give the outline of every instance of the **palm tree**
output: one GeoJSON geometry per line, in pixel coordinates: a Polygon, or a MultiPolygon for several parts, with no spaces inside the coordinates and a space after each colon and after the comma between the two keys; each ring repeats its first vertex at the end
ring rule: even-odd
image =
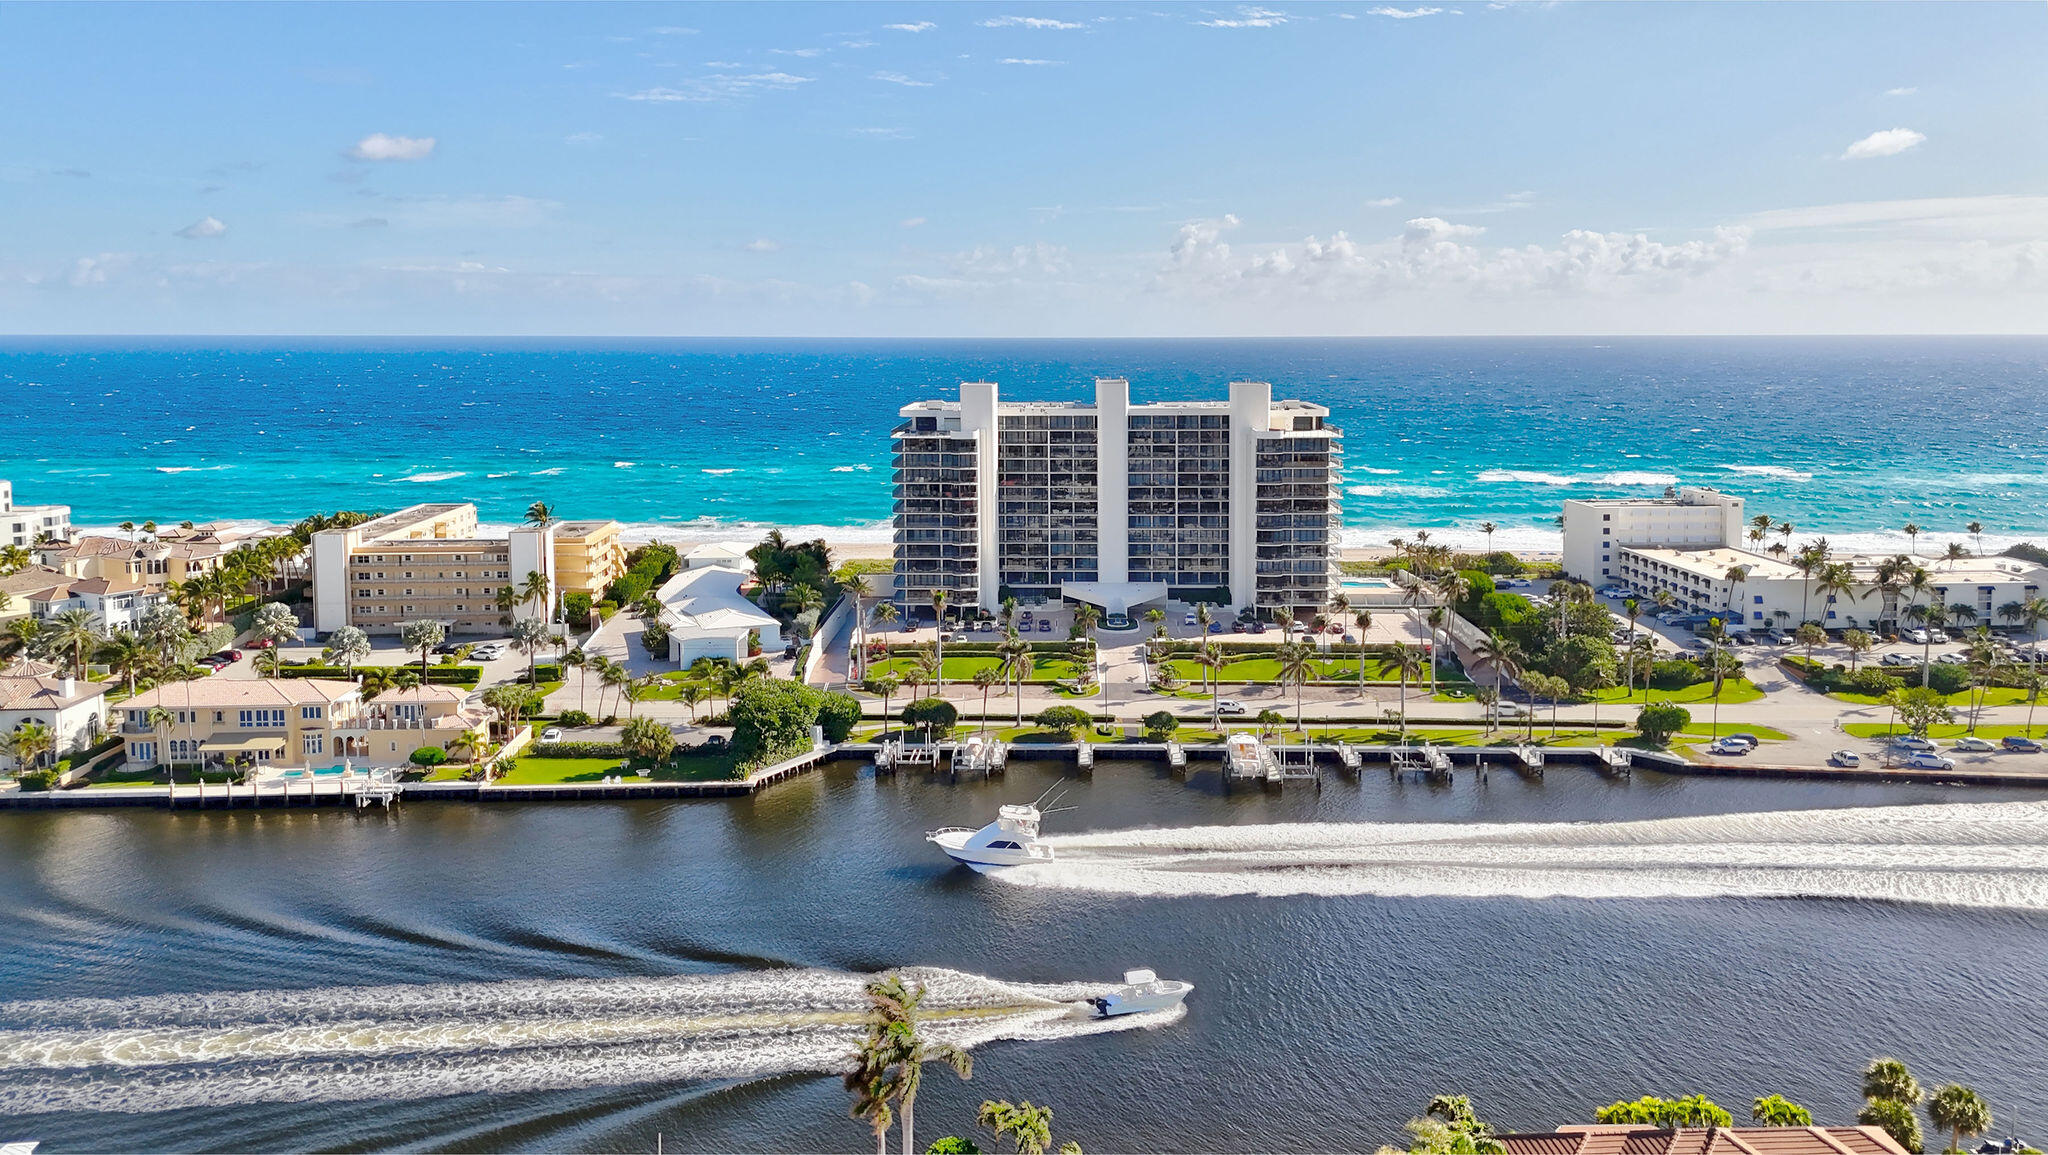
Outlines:
{"type": "Polygon", "coordinates": [[[1624,599],[1623,606],[1624,612],[1629,624],[1628,638],[1632,642],[1636,634],[1638,619],[1642,611],[1641,603],[1637,598],[1631,597],[1624,599]]]}
{"type": "Polygon", "coordinates": [[[366,632],[356,626],[341,626],[331,633],[322,655],[329,661],[342,665],[345,677],[352,680],[355,664],[372,654],[372,646],[366,632]]]}
{"type": "Polygon", "coordinates": [[[1094,638],[1094,632],[1100,620],[1100,611],[1091,604],[1083,603],[1077,606],[1073,614],[1073,624],[1092,642],[1094,638]]]}
{"type": "Polygon", "coordinates": [[[1947,620],[1950,610],[1943,602],[1914,603],[1907,608],[1906,619],[1924,630],[1922,674],[1922,688],[1928,688],[1930,678],[1931,644],[1933,635],[1947,620]]]}
{"type": "MultiPolygon", "coordinates": [[[[972,1057],[957,1046],[925,1038],[918,1030],[919,1007],[927,991],[923,984],[907,985],[893,972],[868,984],[870,1037],[880,1043],[876,1050],[892,1070],[897,1099],[902,1104],[902,1151],[907,1155],[915,1153],[914,1110],[925,1063],[941,1062],[951,1067],[962,1079],[972,1078],[972,1057]]],[[[863,1047],[862,1067],[866,1065],[869,1048],[863,1047]]]]}
{"type": "Polygon", "coordinates": [[[85,675],[85,653],[88,647],[96,648],[104,638],[104,632],[98,616],[83,608],[73,608],[56,613],[48,621],[46,644],[55,649],[68,649],[71,653],[71,669],[79,678],[85,675]]]}
{"type": "Polygon", "coordinates": [[[1736,597],[1736,587],[1746,582],[1751,567],[1747,565],[1735,565],[1728,568],[1724,576],[1727,587],[1725,606],[1725,618],[1740,623],[1744,618],[1737,618],[1736,597]]]}
{"type": "Polygon", "coordinates": [[[139,670],[152,661],[155,655],[153,649],[138,635],[130,631],[122,630],[114,633],[96,648],[95,659],[123,678],[130,696],[136,692],[136,677],[139,670]]]}
{"type": "Polygon", "coordinates": [[[1909,552],[1917,558],[1917,538],[1921,531],[1917,524],[1909,523],[1903,527],[1903,531],[1909,539],[1909,552]]]}
{"type": "Polygon", "coordinates": [[[1293,684],[1297,691],[1297,731],[1303,730],[1303,702],[1302,689],[1313,673],[1313,649],[1305,643],[1283,645],[1278,652],[1280,679],[1283,685],[1293,684]]]}
{"type": "Polygon", "coordinates": [[[583,674],[591,667],[592,658],[581,646],[570,648],[561,658],[561,663],[565,670],[573,669],[578,672],[579,712],[585,712],[587,679],[583,674]]]}
{"type": "Polygon", "coordinates": [[[1390,663],[1396,667],[1400,683],[1400,736],[1405,743],[1407,722],[1406,709],[1408,679],[1412,675],[1420,677],[1424,661],[1415,648],[1405,643],[1396,643],[1390,663]]]}
{"type": "Polygon", "coordinates": [[[400,624],[400,639],[406,649],[418,651],[421,659],[420,680],[422,685],[429,683],[428,666],[432,650],[445,640],[445,632],[441,622],[430,619],[418,619],[400,624]]]}
{"type": "Polygon", "coordinates": [[[1930,1120],[1936,1127],[1951,1130],[1952,1139],[1947,1151],[1958,1153],[1961,1135],[1980,1135],[1992,1126],[1993,1117],[1987,1103],[1975,1089],[1960,1084],[1949,1084],[1936,1089],[1928,1100],[1927,1109],[1930,1120]]]}
{"type": "MultiPolygon", "coordinates": [[[[1496,631],[1492,631],[1472,646],[1472,657],[1475,664],[1482,664],[1490,668],[1493,674],[1493,699],[1496,704],[1500,699],[1500,689],[1508,649],[1515,644],[1496,631]]],[[[1487,730],[1490,735],[1496,727],[1497,712],[1489,708],[1487,730]]]]}
{"type": "Polygon", "coordinates": [[[934,653],[934,675],[936,679],[936,691],[939,697],[944,697],[943,661],[944,611],[949,596],[944,589],[934,589],[931,593],[930,598],[935,620],[934,653]]]}
{"type": "Polygon", "coordinates": [[[1358,682],[1360,694],[1364,694],[1366,678],[1366,640],[1373,621],[1373,615],[1369,609],[1358,609],[1352,617],[1359,631],[1357,656],[1358,666],[1358,682]]]}
{"type": "Polygon", "coordinates": [[[982,703],[981,730],[985,732],[988,713],[988,700],[991,689],[1003,679],[997,667],[985,666],[976,670],[972,677],[973,684],[982,691],[982,703]]]}
{"type": "Polygon", "coordinates": [[[882,700],[883,735],[886,734],[890,716],[889,705],[894,693],[901,687],[901,681],[895,674],[891,673],[870,680],[866,687],[869,693],[879,696],[882,700]]]}
{"type": "Polygon", "coordinates": [[[614,704],[611,710],[605,713],[607,717],[615,717],[617,697],[631,681],[631,676],[626,666],[601,655],[597,660],[603,664],[597,668],[601,687],[614,691],[614,704]]]}
{"type": "Polygon", "coordinates": [[[1647,707],[1655,663],[1655,641],[1650,637],[1646,636],[1635,640],[1630,646],[1628,658],[1631,664],[1631,675],[1638,671],[1641,675],[1644,695],[1643,702],[1647,707]]]}
{"type": "Polygon", "coordinates": [[[1479,528],[1486,539],[1488,553],[1493,553],[1493,536],[1497,529],[1496,524],[1490,521],[1485,521],[1480,524],[1479,528]]]}
{"type": "MultiPolygon", "coordinates": [[[[1826,563],[1819,569],[1819,579],[1816,585],[1816,591],[1825,596],[1830,604],[1842,597],[1854,595],[1855,575],[1853,567],[1847,563],[1826,563]]],[[[1821,619],[1825,623],[1826,613],[1824,612],[1821,619]]]]}
{"type": "Polygon", "coordinates": [[[526,524],[538,529],[545,529],[556,520],[553,515],[552,508],[543,501],[535,501],[528,508],[526,512],[526,524]]]}
{"type": "Polygon", "coordinates": [[[1982,522],[1972,521],[1966,525],[1966,530],[1975,538],[1977,547],[1976,552],[1979,557],[1983,555],[1982,535],[1984,530],[1982,522]]]}
{"type": "Polygon", "coordinates": [[[19,726],[9,734],[3,735],[6,744],[4,752],[9,753],[15,760],[19,771],[33,770],[39,765],[41,758],[51,750],[55,742],[48,726],[38,721],[28,721],[19,726]]]}
{"type": "Polygon", "coordinates": [[[518,588],[517,594],[520,604],[539,606],[542,617],[551,620],[552,614],[551,597],[552,585],[547,576],[538,571],[529,571],[524,580],[518,588]]]}
{"type": "Polygon", "coordinates": [[[1295,615],[1288,608],[1282,607],[1274,610],[1272,617],[1276,624],[1280,625],[1283,631],[1283,643],[1291,640],[1291,633],[1295,620],[1295,615]]]}
{"type": "Polygon", "coordinates": [[[1842,642],[1849,653],[1851,660],[1851,674],[1855,673],[1860,662],[1861,657],[1873,648],[1874,644],[1871,634],[1859,629],[1850,629],[1843,632],[1842,642]]]}
{"type": "Polygon", "coordinates": [[[898,620],[899,614],[895,606],[887,601],[883,601],[876,604],[870,615],[877,627],[886,632],[890,624],[898,620]]]}
{"type": "Polygon", "coordinates": [[[131,520],[120,523],[119,527],[132,541],[136,524],[131,520]]]}
{"type": "Polygon", "coordinates": [[[1442,636],[1442,628],[1447,620],[1448,610],[1440,605],[1431,608],[1426,619],[1430,628],[1429,640],[1426,647],[1430,685],[1430,691],[1433,697],[1437,691],[1438,663],[1440,648],[1439,640],[1442,636]]]}
{"type": "Polygon", "coordinates": [[[1203,670],[1203,682],[1212,699],[1212,728],[1220,732],[1220,678],[1221,670],[1230,663],[1218,645],[1206,641],[1197,651],[1193,659],[1203,670]]]}

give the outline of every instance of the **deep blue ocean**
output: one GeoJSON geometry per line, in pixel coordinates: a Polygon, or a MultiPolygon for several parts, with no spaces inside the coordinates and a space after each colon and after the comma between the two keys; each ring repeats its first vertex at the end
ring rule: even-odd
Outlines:
{"type": "Polygon", "coordinates": [[[514,521],[537,499],[567,518],[605,516],[702,537],[772,525],[833,527],[839,537],[879,539],[890,510],[888,432],[905,401],[952,394],[959,379],[995,379],[1015,399],[1087,399],[1096,375],[1129,376],[1134,400],[1222,397],[1231,378],[1263,378],[1288,395],[1328,404],[1347,433],[1346,519],[1355,545],[1427,527],[1441,540],[1478,545],[1480,522],[1496,522],[1495,545],[1531,548],[1555,542],[1551,524],[1565,495],[1654,495],[1670,484],[1707,484],[1747,496],[1762,511],[1852,548],[1903,548],[1902,525],[1923,526],[1922,551],[1983,522],[1987,546],[2048,532],[2048,338],[1947,338],[718,341],[8,338],[0,345],[0,476],[13,479],[19,502],[68,502],[78,523],[281,520],[339,508],[386,510],[421,500],[474,500],[487,521],[514,521]]]}

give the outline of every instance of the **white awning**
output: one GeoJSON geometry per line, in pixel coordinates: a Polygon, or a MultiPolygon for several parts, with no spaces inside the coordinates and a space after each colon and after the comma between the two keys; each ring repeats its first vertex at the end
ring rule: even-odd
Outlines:
{"type": "Polygon", "coordinates": [[[1117,582],[1070,582],[1061,584],[1061,593],[1063,597],[1095,605],[1110,613],[1128,615],[1132,608],[1150,602],[1167,600],[1169,587],[1164,583],[1117,582]]]}

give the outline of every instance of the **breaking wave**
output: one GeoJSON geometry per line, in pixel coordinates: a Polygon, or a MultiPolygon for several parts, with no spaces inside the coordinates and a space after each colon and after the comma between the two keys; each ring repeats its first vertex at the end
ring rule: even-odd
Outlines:
{"type": "MultiPolygon", "coordinates": [[[[669,978],[350,987],[108,999],[64,999],[0,1004],[0,1117],[70,1110],[141,1112],[232,1104],[405,1098],[735,1078],[841,1070],[863,1030],[863,974],[794,969],[669,978]]],[[[928,1033],[964,1048],[999,1040],[1050,1040],[1172,1023],[1183,1010],[1099,1020],[1086,1017],[1073,1003],[1108,991],[1104,984],[1014,984],[950,970],[905,967],[904,977],[927,984],[928,1033]]]]}
{"type": "Polygon", "coordinates": [[[1149,896],[1324,895],[1623,898],[1800,897],[1889,900],[1933,905],[2048,910],[2048,803],[2024,802],[1774,812],[1607,823],[1425,824],[1419,823],[1321,823],[1141,830],[1055,837],[1056,861],[998,872],[995,877],[1014,884],[1149,896]]]}
{"type": "Polygon", "coordinates": [[[393,479],[397,482],[428,483],[456,479],[467,475],[465,471],[432,471],[412,474],[393,479]]]}
{"type": "Polygon", "coordinates": [[[1814,474],[1779,465],[1725,465],[1721,467],[1730,472],[1748,475],[1788,480],[1804,481],[1813,479],[1814,474]]]}
{"type": "Polygon", "coordinates": [[[1675,474],[1645,471],[1615,471],[1591,474],[1566,475],[1539,471],[1521,470],[1489,469],[1475,475],[1475,480],[1484,483],[1513,483],[1554,486],[1595,485],[1630,486],[1669,486],[1678,484],[1678,478],[1675,474]]]}

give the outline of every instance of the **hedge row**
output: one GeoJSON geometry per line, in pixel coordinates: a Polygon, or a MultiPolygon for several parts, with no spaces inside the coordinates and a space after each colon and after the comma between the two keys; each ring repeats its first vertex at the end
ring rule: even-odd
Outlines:
{"type": "MultiPolygon", "coordinates": [[[[431,684],[443,684],[473,686],[479,681],[482,671],[480,666],[433,666],[427,666],[427,681],[431,684]]],[[[334,665],[284,665],[279,668],[279,676],[286,678],[312,678],[350,680],[353,676],[347,668],[334,665]]],[[[409,670],[417,676],[420,667],[415,664],[389,668],[409,670]]],[[[360,674],[366,667],[356,666],[353,673],[360,674]]]]}

